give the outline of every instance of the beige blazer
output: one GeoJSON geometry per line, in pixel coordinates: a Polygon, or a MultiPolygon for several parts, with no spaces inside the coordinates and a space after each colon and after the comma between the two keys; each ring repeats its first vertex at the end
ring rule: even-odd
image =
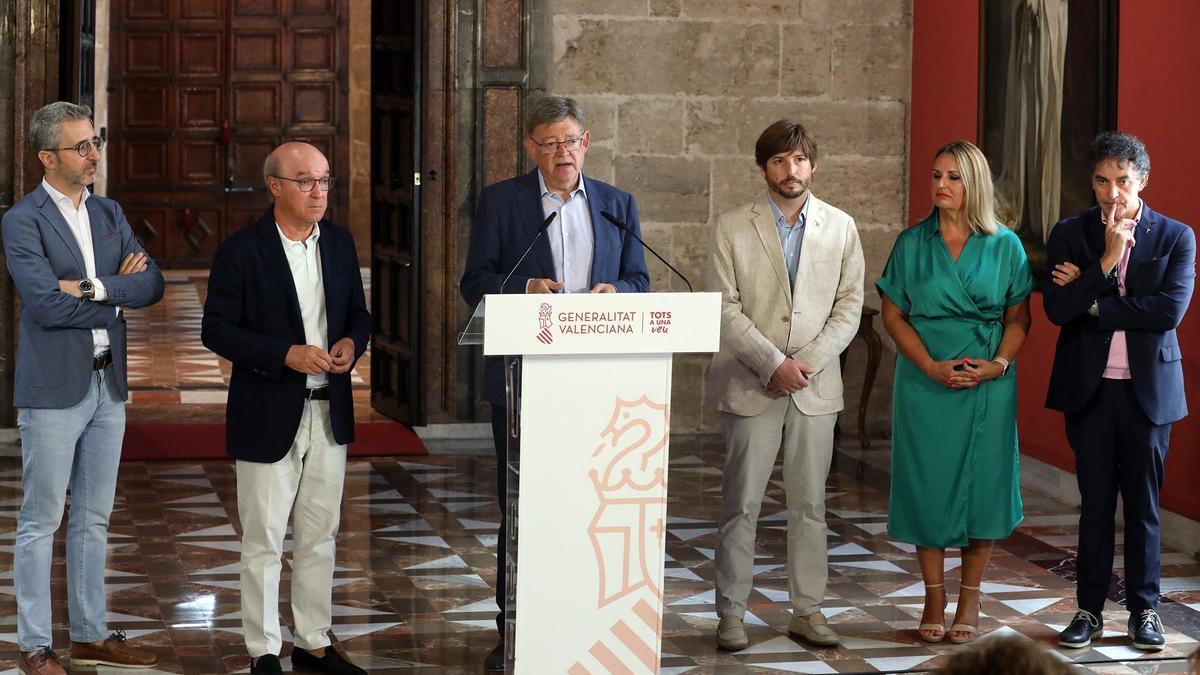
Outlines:
{"type": "Polygon", "coordinates": [[[779,236],[769,204],[764,200],[744,206],[717,218],[706,286],[722,294],[720,351],[713,357],[707,383],[707,401],[722,411],[748,417],[761,413],[773,398],[764,390],[776,368],[789,356],[816,369],[809,386],[791,395],[800,412],[811,416],[843,410],[843,387],[838,357],[858,331],[864,292],[864,260],[855,221],[844,212],[817,199],[812,193],[794,288],[790,287],[779,236]]]}

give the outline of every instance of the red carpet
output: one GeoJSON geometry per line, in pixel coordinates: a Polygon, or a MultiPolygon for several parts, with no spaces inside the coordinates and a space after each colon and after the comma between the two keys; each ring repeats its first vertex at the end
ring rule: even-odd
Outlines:
{"type": "MultiPolygon", "coordinates": [[[[125,431],[122,460],[154,460],[173,461],[191,459],[221,459],[229,457],[225,451],[224,424],[160,424],[142,423],[128,425],[125,431]]],[[[429,454],[420,439],[408,426],[395,422],[367,422],[356,424],[355,435],[356,441],[349,446],[349,456],[374,456],[423,455],[429,454]]]]}

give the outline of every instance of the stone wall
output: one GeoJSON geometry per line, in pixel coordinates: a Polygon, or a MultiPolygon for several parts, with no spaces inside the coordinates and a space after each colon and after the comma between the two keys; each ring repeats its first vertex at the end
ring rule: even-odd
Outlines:
{"type": "MultiPolygon", "coordinates": [[[[575,97],[583,105],[592,140],[584,172],[635,194],[647,240],[699,287],[703,282],[712,224],[718,215],[750,200],[765,198],[765,186],[752,156],[757,135],[774,120],[788,116],[804,123],[817,140],[819,155],[813,193],[856,217],[867,261],[867,305],[880,306],[873,288],[906,214],[907,137],[911,52],[912,0],[550,0],[549,93],[575,97]]],[[[673,430],[719,430],[719,415],[704,404],[703,385],[709,357],[683,356],[675,361],[673,430]]],[[[869,430],[883,430],[889,417],[893,353],[886,348],[870,407],[869,430]]],[[[847,414],[854,420],[865,358],[862,340],[852,344],[847,376],[847,414]]],[[[684,285],[659,263],[647,256],[655,290],[682,290],[684,285]]]]}

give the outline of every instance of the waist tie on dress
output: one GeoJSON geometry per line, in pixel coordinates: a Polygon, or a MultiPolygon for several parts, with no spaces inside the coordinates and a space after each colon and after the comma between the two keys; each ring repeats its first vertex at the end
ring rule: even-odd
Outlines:
{"type": "Polygon", "coordinates": [[[970,320],[959,317],[943,318],[911,317],[911,323],[933,358],[940,360],[950,359],[968,355],[978,358],[990,358],[998,347],[1003,331],[1003,324],[1001,316],[989,319],[970,320]],[[931,346],[934,342],[943,347],[935,353],[931,346]],[[986,349],[988,353],[972,353],[978,349],[986,349]]]}

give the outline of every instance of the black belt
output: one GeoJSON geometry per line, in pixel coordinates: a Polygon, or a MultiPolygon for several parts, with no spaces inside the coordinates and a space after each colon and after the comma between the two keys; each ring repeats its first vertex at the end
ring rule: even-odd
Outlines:
{"type": "Polygon", "coordinates": [[[310,400],[329,400],[330,398],[329,387],[314,388],[306,388],[305,399],[310,400]]]}
{"type": "Polygon", "coordinates": [[[111,351],[107,351],[99,355],[94,356],[92,364],[93,370],[101,370],[112,363],[112,355],[111,351]]]}

